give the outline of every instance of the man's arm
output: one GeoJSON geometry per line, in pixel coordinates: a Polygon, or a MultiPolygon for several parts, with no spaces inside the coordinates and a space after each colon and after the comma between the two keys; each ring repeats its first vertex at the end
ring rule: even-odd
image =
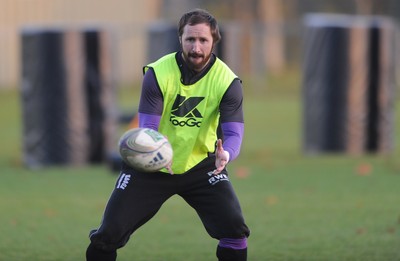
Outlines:
{"type": "Polygon", "coordinates": [[[234,160],[239,154],[242,142],[244,131],[244,125],[243,102],[243,94],[241,81],[237,79],[232,82],[232,83],[224,95],[220,104],[221,124],[224,139],[223,144],[223,149],[229,153],[229,161],[234,160]]]}
{"type": "Polygon", "coordinates": [[[242,87],[240,79],[235,79],[232,83],[223,97],[220,104],[220,121],[224,139],[223,144],[221,139],[217,140],[216,157],[215,164],[216,168],[213,173],[216,175],[223,170],[228,162],[234,160],[239,155],[244,131],[244,121],[242,105],[243,101],[242,87]]]}
{"type": "MultiPolygon", "coordinates": [[[[158,85],[156,77],[153,70],[151,68],[145,73],[142,85],[142,91],[139,104],[139,127],[144,128],[150,128],[157,131],[159,126],[160,121],[163,110],[163,96],[161,91],[158,85]]],[[[173,162],[171,162],[165,167],[170,174],[174,174],[171,167],[173,162]]]]}
{"type": "Polygon", "coordinates": [[[163,97],[155,76],[154,72],[151,68],[145,73],[142,85],[141,95],[140,99],[138,113],[139,111],[139,127],[144,128],[149,128],[157,130],[159,125],[163,108],[163,97]]]}
{"type": "Polygon", "coordinates": [[[223,147],[225,151],[229,152],[229,161],[231,161],[235,159],[239,155],[244,131],[244,125],[243,123],[235,122],[228,122],[226,123],[222,123],[221,125],[224,137],[223,147]]]}

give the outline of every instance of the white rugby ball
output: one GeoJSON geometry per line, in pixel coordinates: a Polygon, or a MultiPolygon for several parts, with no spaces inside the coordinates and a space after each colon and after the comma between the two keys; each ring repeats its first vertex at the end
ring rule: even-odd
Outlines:
{"type": "Polygon", "coordinates": [[[160,170],[168,165],[172,161],[173,155],[172,147],[167,138],[157,131],[147,128],[136,128],[126,131],[121,137],[118,143],[120,154],[124,162],[136,170],[144,172],[155,172],[160,170]]]}

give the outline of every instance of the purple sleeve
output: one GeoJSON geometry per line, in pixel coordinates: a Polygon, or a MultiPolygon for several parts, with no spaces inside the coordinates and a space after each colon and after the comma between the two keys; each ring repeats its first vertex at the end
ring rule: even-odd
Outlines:
{"type": "Polygon", "coordinates": [[[139,118],[139,127],[144,128],[150,128],[154,130],[158,130],[159,125],[163,108],[163,97],[158,85],[154,72],[151,68],[145,73],[143,80],[140,99],[138,112],[139,118]]]}
{"type": "Polygon", "coordinates": [[[242,84],[240,80],[236,78],[231,84],[227,91],[223,97],[220,104],[221,124],[224,140],[223,146],[225,150],[229,152],[230,157],[230,161],[234,160],[238,156],[240,152],[244,130],[243,100],[242,84]]]}
{"type": "Polygon", "coordinates": [[[241,146],[243,136],[244,132],[244,124],[239,122],[227,122],[221,124],[222,132],[223,130],[224,139],[223,148],[228,152],[230,156],[230,161],[233,161],[239,154],[241,146]]]}
{"type": "Polygon", "coordinates": [[[141,93],[139,104],[138,112],[147,114],[156,115],[161,115],[163,110],[163,96],[160,89],[155,75],[153,69],[149,68],[144,76],[142,84],[141,93]]]}
{"type": "Polygon", "coordinates": [[[139,113],[139,127],[142,128],[149,128],[158,131],[159,124],[160,122],[161,116],[157,115],[146,114],[144,113],[139,113]]]}

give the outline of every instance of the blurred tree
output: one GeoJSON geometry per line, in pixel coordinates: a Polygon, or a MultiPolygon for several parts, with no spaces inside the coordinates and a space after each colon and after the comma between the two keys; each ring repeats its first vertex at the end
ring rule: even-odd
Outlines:
{"type": "Polygon", "coordinates": [[[242,24],[243,28],[242,35],[241,40],[240,38],[242,48],[240,56],[242,71],[247,73],[251,71],[251,52],[250,54],[252,43],[252,37],[251,31],[252,27],[252,23],[254,20],[254,13],[252,12],[253,2],[255,1],[239,0],[235,0],[233,3],[233,15],[239,19],[242,24]]]}
{"type": "Polygon", "coordinates": [[[283,2],[280,0],[260,0],[258,3],[258,16],[261,21],[263,30],[263,42],[261,47],[263,50],[265,64],[267,65],[267,70],[273,73],[277,73],[282,71],[285,66],[285,42],[284,23],[283,2]]]}
{"type": "Polygon", "coordinates": [[[366,15],[367,14],[372,14],[373,4],[373,0],[355,0],[356,12],[356,14],[362,14],[366,15]]]}

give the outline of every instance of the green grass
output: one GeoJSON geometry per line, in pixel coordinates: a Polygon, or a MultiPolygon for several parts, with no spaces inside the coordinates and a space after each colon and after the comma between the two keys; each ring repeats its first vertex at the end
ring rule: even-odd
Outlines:
{"type": "MultiPolygon", "coordinates": [[[[246,133],[241,156],[229,166],[231,178],[241,202],[247,222],[252,232],[249,241],[249,261],[400,261],[400,190],[399,109],[396,114],[396,150],[390,155],[364,155],[356,157],[341,155],[328,155],[306,156],[301,153],[301,103],[297,88],[293,87],[295,80],[283,79],[282,89],[268,85],[246,90],[245,112],[246,116],[246,133]]],[[[0,159],[0,260],[13,261],[69,261],[84,260],[84,253],[88,244],[88,232],[99,224],[104,207],[112,190],[116,177],[106,166],[89,166],[77,168],[63,168],[57,167],[29,170],[21,164],[21,119],[19,94],[14,91],[0,91],[1,108],[0,115],[2,137],[0,159]]],[[[160,261],[194,261],[215,260],[216,241],[208,237],[194,211],[178,196],[168,201],[154,218],[134,234],[127,246],[119,251],[119,260],[160,261]]],[[[137,101],[137,92],[123,89],[119,100],[123,108],[134,108],[137,101]]]]}

